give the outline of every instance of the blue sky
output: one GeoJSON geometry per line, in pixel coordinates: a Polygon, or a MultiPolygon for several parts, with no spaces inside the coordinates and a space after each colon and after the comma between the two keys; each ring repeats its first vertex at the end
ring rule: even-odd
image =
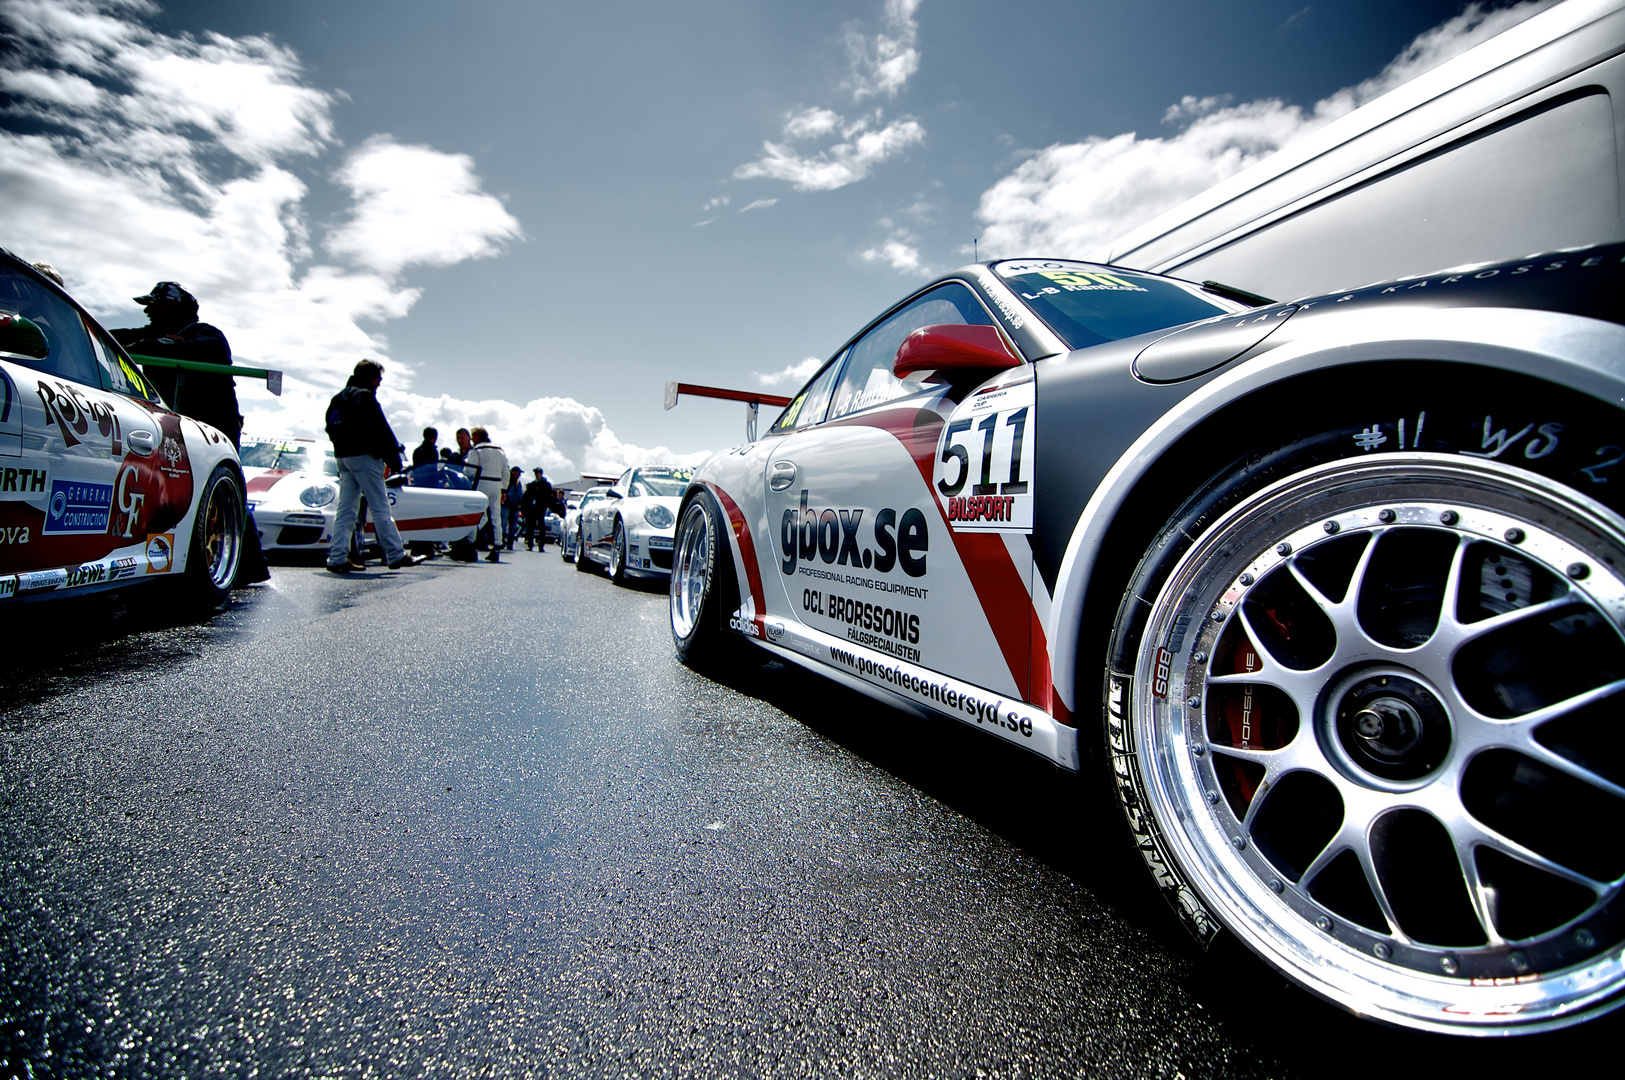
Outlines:
{"type": "Polygon", "coordinates": [[[153,4],[140,0],[0,0],[12,50],[0,57],[0,245],[60,267],[72,291],[111,326],[141,322],[131,297],[162,277],[187,283],[245,360],[286,369],[289,389],[281,401],[244,388],[249,433],[315,433],[322,403],[362,355],[388,364],[384,401],[405,442],[424,424],[487,423],[516,460],[563,478],[654,457],[688,457],[739,439],[740,406],[691,400],[662,412],[666,379],[791,391],[795,374],[929,274],[992,254],[1080,255],[1391,86],[1545,6],[1407,2],[987,2],[983,0],[842,0],[812,5],[719,0],[574,3],[252,0],[153,4]]]}

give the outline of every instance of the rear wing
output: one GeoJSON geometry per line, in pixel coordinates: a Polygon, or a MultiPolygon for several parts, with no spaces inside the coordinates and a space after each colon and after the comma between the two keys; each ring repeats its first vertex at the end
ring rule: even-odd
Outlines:
{"type": "Polygon", "coordinates": [[[230,376],[237,378],[263,378],[272,394],[278,396],[282,394],[283,374],[281,370],[246,367],[234,364],[224,365],[209,362],[191,361],[143,355],[131,353],[130,358],[144,367],[160,367],[230,376]]]}
{"type": "Polygon", "coordinates": [[[705,397],[745,402],[746,406],[746,441],[753,442],[757,439],[757,423],[759,406],[764,404],[781,408],[789,405],[791,400],[787,397],[683,383],[669,380],[665,385],[664,407],[667,411],[675,406],[681,395],[705,397]]]}

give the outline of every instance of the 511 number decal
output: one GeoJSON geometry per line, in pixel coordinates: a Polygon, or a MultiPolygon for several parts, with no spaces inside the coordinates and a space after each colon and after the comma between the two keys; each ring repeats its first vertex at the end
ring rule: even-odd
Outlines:
{"type": "Polygon", "coordinates": [[[985,391],[966,400],[954,412],[943,430],[934,467],[933,485],[944,514],[955,531],[1030,532],[1032,527],[1034,420],[1034,387],[1031,382],[985,391]]]}

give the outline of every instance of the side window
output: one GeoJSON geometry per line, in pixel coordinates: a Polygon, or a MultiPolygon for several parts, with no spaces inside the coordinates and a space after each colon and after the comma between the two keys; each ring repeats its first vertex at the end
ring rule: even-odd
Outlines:
{"type": "Polygon", "coordinates": [[[835,391],[830,416],[835,418],[923,390],[926,372],[918,372],[900,380],[891,372],[896,353],[907,334],[926,326],[944,324],[994,325],[994,321],[967,286],[957,283],[948,283],[931,290],[903,307],[870,330],[851,347],[851,358],[835,391]]]}
{"type": "Polygon", "coordinates": [[[0,351],[23,365],[74,381],[94,386],[100,385],[97,362],[92,351],[90,339],[78,311],[61,297],[22,274],[8,269],[0,269],[0,351]]]}
{"type": "Polygon", "coordinates": [[[105,334],[93,326],[88,326],[103,388],[119,393],[155,402],[159,399],[156,391],[105,334]]]}
{"type": "Polygon", "coordinates": [[[828,363],[791,402],[769,430],[770,435],[817,424],[823,420],[833,386],[847,352],[843,351],[828,363]]]}

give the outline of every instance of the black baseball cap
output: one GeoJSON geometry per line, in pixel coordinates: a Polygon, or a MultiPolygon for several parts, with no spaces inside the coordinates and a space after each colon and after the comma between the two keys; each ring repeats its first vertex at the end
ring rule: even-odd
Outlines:
{"type": "Polygon", "coordinates": [[[170,281],[158,281],[146,295],[134,297],[136,303],[146,305],[159,300],[173,301],[196,307],[197,301],[193,295],[176,282],[170,281]]]}

